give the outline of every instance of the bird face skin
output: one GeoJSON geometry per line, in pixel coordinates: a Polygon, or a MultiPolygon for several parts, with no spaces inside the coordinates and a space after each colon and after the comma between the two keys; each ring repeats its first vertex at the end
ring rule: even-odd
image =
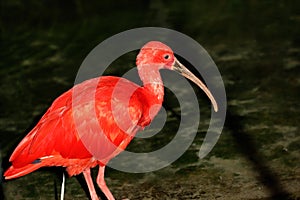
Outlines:
{"type": "MultiPolygon", "coordinates": [[[[178,60],[175,56],[171,48],[164,44],[160,42],[156,41],[151,41],[144,45],[137,57],[136,65],[140,68],[151,68],[151,71],[157,71],[161,69],[165,69],[172,70],[180,74],[195,83],[199,87],[203,90],[210,100],[216,113],[218,110],[218,106],[213,96],[210,91],[200,79],[198,78],[191,72],[182,64],[178,60]]],[[[148,70],[143,69],[146,71],[148,70]]]]}

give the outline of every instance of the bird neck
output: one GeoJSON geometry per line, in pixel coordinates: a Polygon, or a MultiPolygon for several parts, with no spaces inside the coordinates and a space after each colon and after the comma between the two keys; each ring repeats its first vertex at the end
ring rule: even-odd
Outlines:
{"type": "Polygon", "coordinates": [[[138,68],[138,72],[141,79],[143,83],[143,87],[147,92],[150,96],[148,97],[156,104],[161,104],[163,100],[164,92],[164,88],[161,76],[159,72],[158,68],[144,67],[142,68],[138,68]]]}

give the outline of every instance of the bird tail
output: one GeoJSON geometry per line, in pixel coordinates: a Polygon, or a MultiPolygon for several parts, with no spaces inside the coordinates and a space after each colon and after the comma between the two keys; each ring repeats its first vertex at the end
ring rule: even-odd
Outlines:
{"type": "Polygon", "coordinates": [[[7,170],[4,174],[5,179],[11,179],[20,177],[28,174],[38,169],[44,165],[42,163],[38,163],[36,164],[28,164],[24,166],[19,168],[14,168],[16,167],[12,166],[9,168],[7,170]]]}

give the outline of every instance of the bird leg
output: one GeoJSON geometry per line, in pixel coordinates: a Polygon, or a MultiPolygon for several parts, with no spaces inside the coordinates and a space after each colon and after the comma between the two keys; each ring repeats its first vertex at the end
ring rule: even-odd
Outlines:
{"type": "Polygon", "coordinates": [[[63,171],[63,178],[61,188],[61,192],[60,199],[63,200],[64,200],[65,184],[65,175],[63,171]]]}
{"type": "Polygon", "coordinates": [[[95,190],[91,176],[91,173],[89,168],[85,170],[84,169],[83,174],[85,179],[87,183],[90,195],[92,200],[99,200],[99,199],[95,190]]]}
{"type": "Polygon", "coordinates": [[[99,166],[99,169],[97,179],[97,183],[100,188],[105,195],[108,200],[115,200],[115,199],[110,191],[107,186],[105,181],[104,176],[105,166],[99,166]]]}

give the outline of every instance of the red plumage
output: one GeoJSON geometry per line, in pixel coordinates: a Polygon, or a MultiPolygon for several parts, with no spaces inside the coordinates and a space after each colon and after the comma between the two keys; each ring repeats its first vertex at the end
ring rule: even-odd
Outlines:
{"type": "MultiPolygon", "coordinates": [[[[144,123],[141,114],[145,112],[145,105],[138,102],[138,96],[143,96],[140,91],[138,86],[122,78],[107,76],[86,81],[78,85],[66,92],[56,99],[31,132],[22,140],[13,153],[10,158],[12,165],[5,173],[6,179],[15,178],[29,173],[38,167],[47,166],[66,166],[70,176],[80,173],[87,167],[95,166],[96,161],[86,162],[94,156],[86,148],[81,139],[77,132],[72,114],[75,108],[79,109],[80,115],[78,120],[84,120],[85,124],[80,124],[85,129],[93,130],[95,124],[90,116],[90,112],[94,107],[99,124],[109,140],[118,147],[122,141],[126,140],[126,144],[122,144],[121,148],[124,149],[133,137],[135,133],[126,133],[117,126],[113,120],[113,114],[111,110],[111,105],[112,93],[116,84],[122,88],[131,88],[136,91],[130,99],[130,107],[126,107],[130,112],[130,116],[133,121],[138,121],[140,125],[144,123]],[[77,105],[72,104],[72,91],[79,91],[75,99],[81,102],[77,105]],[[78,164],[73,168],[73,162],[80,162],[79,160],[85,161],[86,165],[82,163],[78,170],[78,164]],[[95,100],[89,97],[95,89],[95,100]],[[14,173],[23,167],[24,173],[14,173]],[[32,164],[37,158],[36,164],[32,164]],[[98,87],[94,88],[95,84],[98,87]]],[[[100,144],[93,152],[98,148],[102,151],[107,151],[104,144],[100,144]]],[[[90,137],[90,143],[97,141],[94,137],[90,137]]],[[[98,164],[105,165],[101,161],[98,161],[98,164]]],[[[122,101],[121,96],[118,101],[122,101]]],[[[89,136],[94,136],[90,133],[89,136]]]]}
{"type": "Polygon", "coordinates": [[[10,158],[12,165],[4,174],[6,179],[16,178],[27,174],[43,166],[64,166],[70,176],[83,173],[89,188],[90,193],[93,200],[98,199],[90,175],[90,168],[99,165],[99,171],[97,179],[97,183],[109,200],[115,199],[107,187],[104,180],[104,170],[105,166],[109,160],[124,150],[129,143],[133,138],[137,131],[142,129],[149,124],[160,108],[162,104],[164,92],[164,87],[159,72],[163,68],[176,71],[193,81],[208,95],[217,111],[217,105],[211,94],[204,84],[187,70],[185,67],[178,62],[170,48],[162,43],[153,41],[146,44],[141,50],[137,58],[137,65],[139,74],[144,86],[139,86],[125,79],[111,76],[105,76],[85,81],[75,86],[56,99],[34,128],[29,132],[16,148],[10,158]]]}

